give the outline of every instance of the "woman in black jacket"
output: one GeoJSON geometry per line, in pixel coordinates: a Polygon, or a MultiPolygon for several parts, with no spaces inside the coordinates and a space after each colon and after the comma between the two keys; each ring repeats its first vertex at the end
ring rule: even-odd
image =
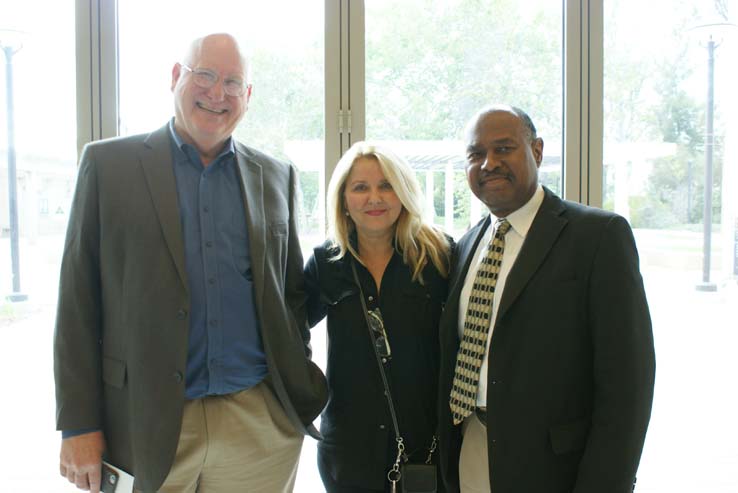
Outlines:
{"type": "Polygon", "coordinates": [[[328,493],[384,492],[391,488],[387,475],[399,456],[396,435],[379,368],[380,360],[387,378],[404,447],[402,462],[425,463],[433,446],[436,424],[438,357],[438,324],[446,292],[451,239],[422,220],[420,189],[409,165],[385,148],[359,141],[341,158],[333,174],[328,189],[329,240],[315,249],[305,268],[305,276],[308,293],[308,314],[311,327],[327,316],[329,402],[320,419],[323,441],[318,444],[318,466],[328,493]]]}

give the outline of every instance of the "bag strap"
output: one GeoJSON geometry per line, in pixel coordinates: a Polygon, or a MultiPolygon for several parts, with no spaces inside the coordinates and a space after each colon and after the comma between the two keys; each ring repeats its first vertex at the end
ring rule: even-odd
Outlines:
{"type": "Polygon", "coordinates": [[[371,329],[370,322],[368,318],[368,309],[364,297],[363,289],[359,280],[355,265],[355,260],[352,255],[351,260],[351,265],[354,279],[359,290],[359,295],[365,320],[380,373],[384,387],[385,396],[386,396],[393,424],[397,446],[397,455],[394,464],[387,475],[388,480],[393,484],[399,481],[401,477],[400,468],[401,459],[405,458],[404,449],[404,441],[400,434],[398,423],[390,390],[381,357],[378,352],[373,331],[371,329]]]}

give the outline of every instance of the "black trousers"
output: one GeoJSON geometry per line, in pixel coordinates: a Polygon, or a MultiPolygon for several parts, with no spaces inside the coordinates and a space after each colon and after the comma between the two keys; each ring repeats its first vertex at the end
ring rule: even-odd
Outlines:
{"type": "Polygon", "coordinates": [[[330,473],[330,469],[326,463],[319,450],[317,455],[318,469],[326,491],[326,493],[389,493],[389,483],[387,480],[385,489],[379,490],[363,488],[359,486],[349,485],[341,485],[336,482],[330,473]]]}
{"type": "MultiPolygon", "coordinates": [[[[353,486],[342,486],[336,483],[328,472],[323,470],[322,468],[319,468],[322,480],[327,493],[389,493],[389,482],[387,488],[384,490],[377,490],[369,489],[353,486]]],[[[399,490],[399,483],[398,488],[399,490]]]]}

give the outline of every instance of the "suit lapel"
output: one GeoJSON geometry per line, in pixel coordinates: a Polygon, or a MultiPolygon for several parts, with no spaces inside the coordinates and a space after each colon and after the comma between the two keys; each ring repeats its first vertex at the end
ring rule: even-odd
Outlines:
{"type": "Polygon", "coordinates": [[[249,158],[247,152],[240,143],[236,142],[236,158],[243,194],[251,260],[252,273],[254,278],[257,295],[256,306],[262,306],[263,291],[261,288],[264,284],[264,274],[266,243],[266,228],[264,212],[263,185],[263,170],[260,164],[249,158]]]}
{"type": "Polygon", "coordinates": [[[188,289],[188,285],[186,273],[184,266],[184,247],[178,203],[178,196],[172,164],[171,144],[168,132],[168,125],[150,134],[144,141],[144,147],[141,153],[141,163],[150,195],[155,208],[164,237],[173,259],[180,278],[185,288],[188,289]]]}
{"type": "Polygon", "coordinates": [[[520,294],[546,257],[553,246],[561,231],[568,222],[562,215],[566,207],[562,200],[544,188],[545,192],[544,200],[533,222],[515,262],[507,278],[497,316],[497,320],[501,319],[520,294]]]}

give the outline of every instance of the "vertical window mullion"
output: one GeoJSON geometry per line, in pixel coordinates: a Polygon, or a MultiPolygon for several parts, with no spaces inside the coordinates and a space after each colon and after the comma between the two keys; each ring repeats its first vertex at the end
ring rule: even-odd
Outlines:
{"type": "Polygon", "coordinates": [[[604,22],[603,17],[604,13],[603,0],[588,0],[588,50],[588,141],[587,152],[588,174],[586,203],[593,206],[602,207],[603,203],[603,163],[604,121],[603,109],[604,87],[604,22]]]}
{"type": "Polygon", "coordinates": [[[342,146],[341,141],[344,125],[342,107],[342,18],[343,0],[325,0],[325,59],[324,63],[325,71],[325,156],[324,171],[320,178],[321,188],[321,196],[325,197],[325,192],[331,174],[342,152],[342,146]]]}
{"type": "Polygon", "coordinates": [[[104,138],[116,136],[118,132],[118,111],[117,2],[98,0],[77,0],[75,5],[77,26],[76,33],[77,109],[77,142],[78,154],[86,143],[104,138]]]}
{"type": "Polygon", "coordinates": [[[563,182],[563,197],[569,200],[576,201],[581,201],[582,157],[581,144],[584,140],[584,131],[582,117],[584,111],[582,95],[583,91],[582,70],[583,61],[582,44],[582,28],[583,4],[584,0],[564,0],[564,99],[564,126],[563,153],[564,159],[563,182]]]}
{"type": "Polygon", "coordinates": [[[347,102],[349,127],[348,132],[348,142],[344,151],[354,143],[365,139],[366,130],[365,103],[366,96],[365,88],[365,0],[345,0],[349,8],[347,17],[348,23],[348,48],[347,79],[348,83],[347,102]]]}
{"type": "Polygon", "coordinates": [[[92,93],[95,88],[93,66],[93,38],[92,33],[97,31],[93,21],[97,14],[92,12],[95,2],[91,0],[76,0],[75,5],[76,35],[76,62],[77,132],[77,149],[78,155],[85,144],[95,139],[95,119],[94,102],[97,97],[92,93]]]}
{"type": "Polygon", "coordinates": [[[565,0],[564,5],[564,127],[565,131],[564,146],[564,198],[595,206],[602,206],[603,128],[603,0],[565,0]]]}

